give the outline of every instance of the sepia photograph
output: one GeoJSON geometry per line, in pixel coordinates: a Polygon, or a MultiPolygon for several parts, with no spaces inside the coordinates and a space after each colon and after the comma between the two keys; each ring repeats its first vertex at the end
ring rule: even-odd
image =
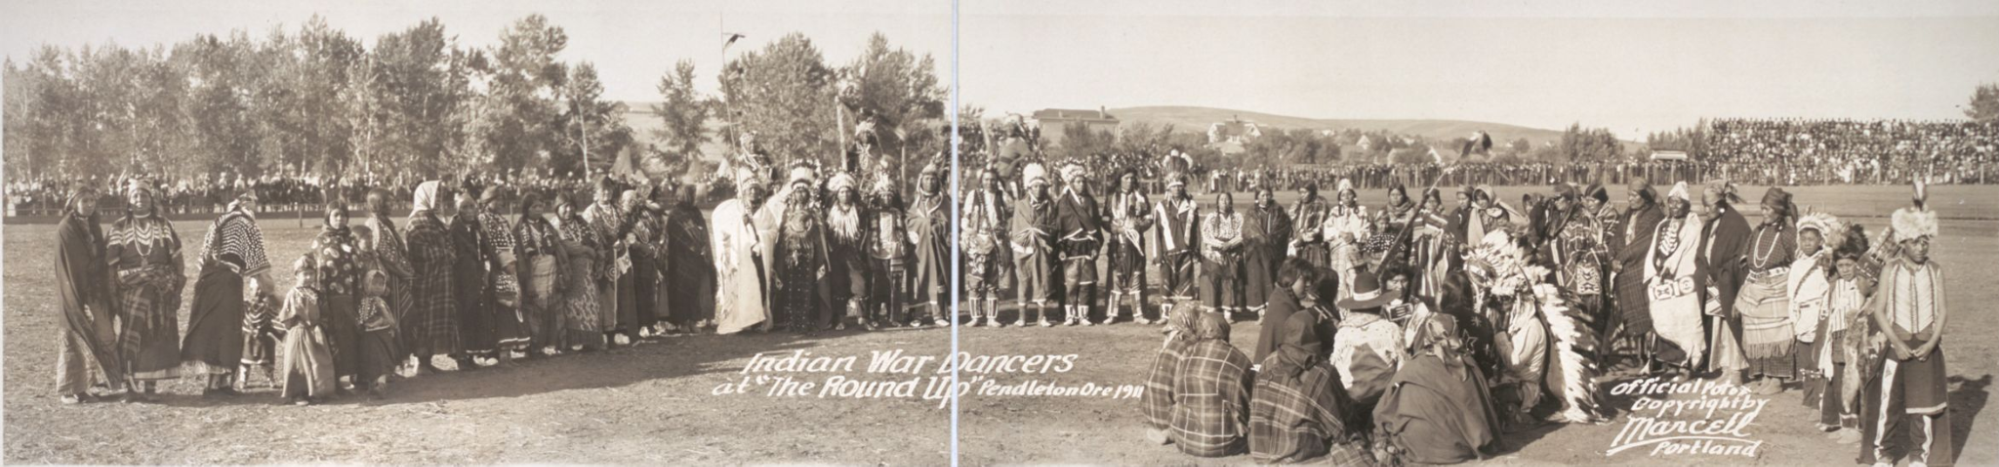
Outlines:
{"type": "Polygon", "coordinates": [[[1999,113],[1999,24],[1990,5],[1938,2],[1902,5],[1518,2],[1281,3],[1157,2],[965,2],[959,15],[961,351],[974,355],[1075,354],[1073,370],[1051,374],[973,373],[975,391],[960,402],[959,450],[963,464],[1205,465],[1995,465],[1994,413],[1983,410],[1992,383],[1995,322],[1977,309],[1995,298],[1987,266],[1998,252],[1999,113]],[[1141,398],[1091,397],[1086,385],[1143,383],[1141,398]]]}
{"type": "Polygon", "coordinates": [[[1984,410],[1999,360],[1998,280],[1982,269],[1999,258],[1999,3],[1945,0],[1891,4],[1690,0],[1637,4],[1542,0],[1508,2],[900,0],[153,2],[21,0],[0,4],[0,210],[0,463],[38,465],[1407,465],[1760,465],[1910,467],[1999,464],[1999,412],[1984,410]]]}

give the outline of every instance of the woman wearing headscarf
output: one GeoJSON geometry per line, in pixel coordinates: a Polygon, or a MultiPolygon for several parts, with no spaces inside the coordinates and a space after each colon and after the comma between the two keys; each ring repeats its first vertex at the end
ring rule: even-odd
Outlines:
{"type": "Polygon", "coordinates": [[[665,309],[669,311],[669,323],[691,333],[712,325],[715,315],[716,272],[708,222],[695,204],[697,196],[694,186],[681,186],[665,213],[660,260],[664,262],[662,278],[662,290],[665,296],[665,309]]]}
{"type": "Polygon", "coordinates": [[[1147,426],[1146,439],[1156,444],[1168,443],[1168,433],[1172,425],[1175,402],[1174,386],[1177,369],[1186,352],[1195,342],[1193,328],[1200,313],[1198,305],[1192,302],[1177,302],[1164,320],[1166,336],[1161,348],[1155,355],[1147,377],[1146,387],[1141,396],[1141,403],[1147,426]]]}
{"type": "Polygon", "coordinates": [[[1208,309],[1220,312],[1232,322],[1236,312],[1244,308],[1243,285],[1243,215],[1234,208],[1232,195],[1227,191],[1216,194],[1214,211],[1204,219],[1200,229],[1202,236],[1200,243],[1206,276],[1201,289],[1203,302],[1208,309]]]}
{"type": "Polygon", "coordinates": [[[587,351],[603,347],[605,342],[599,293],[597,286],[605,251],[602,247],[601,239],[576,207],[583,203],[581,195],[572,200],[557,196],[552,198],[556,206],[556,225],[567,259],[563,266],[561,293],[562,302],[558,311],[562,324],[554,338],[559,351],[570,351],[572,345],[580,345],[587,351]]]}
{"type": "Polygon", "coordinates": [[[65,205],[57,227],[58,246],[55,269],[62,314],[57,364],[56,391],[66,405],[90,400],[88,392],[96,373],[102,372],[108,387],[123,387],[124,379],[116,343],[114,288],[106,264],[105,236],[99,225],[97,207],[99,195],[94,188],[85,187],[75,190],[65,205]]]}
{"type": "MultiPolygon", "coordinates": [[[[237,392],[230,381],[234,368],[249,369],[244,359],[245,342],[246,304],[274,293],[268,272],[270,268],[265,252],[262,236],[253,213],[257,200],[253,193],[245,192],[213,223],[204,239],[189,325],[181,350],[184,367],[187,371],[209,377],[203,394],[233,394],[237,392]],[[246,301],[245,287],[257,294],[246,301]]],[[[254,333],[259,327],[246,327],[254,333]]]]}
{"type": "Polygon", "coordinates": [[[529,342],[527,353],[530,358],[542,355],[543,348],[558,347],[560,334],[566,331],[562,328],[562,278],[564,265],[569,263],[560,232],[545,216],[550,212],[549,203],[538,194],[529,193],[523,196],[519,204],[519,219],[513,230],[521,292],[520,308],[529,342]]]}
{"type": "Polygon", "coordinates": [[[1696,272],[1702,226],[1700,218],[1692,214],[1687,185],[1681,181],[1669,192],[1663,217],[1652,230],[1642,270],[1643,285],[1648,297],[1646,320],[1658,338],[1653,343],[1652,358],[1682,379],[1696,368],[1706,350],[1702,327],[1701,276],[1696,272]]]}
{"type": "Polygon", "coordinates": [[[1329,247],[1324,238],[1323,224],[1327,213],[1331,208],[1330,204],[1319,195],[1317,182],[1307,182],[1301,190],[1302,194],[1301,199],[1293,207],[1290,216],[1294,224],[1295,230],[1292,240],[1293,244],[1288,245],[1288,255],[1304,259],[1318,268],[1326,269],[1331,267],[1330,252],[1329,247]]]}
{"type": "MultiPolygon", "coordinates": [[[[411,285],[415,272],[412,268],[403,234],[392,219],[392,194],[380,188],[369,191],[366,196],[367,216],[363,223],[372,234],[374,264],[388,276],[388,293],[385,299],[400,328],[408,328],[406,319],[413,299],[411,285]]],[[[409,333],[399,329],[397,333],[398,341],[394,349],[397,363],[408,361],[411,346],[409,333]]]]}
{"type": "Polygon", "coordinates": [[[1288,463],[1329,455],[1323,462],[1332,465],[1365,465],[1371,462],[1365,442],[1366,426],[1352,426],[1354,405],[1340,385],[1337,373],[1329,366],[1322,352],[1319,337],[1313,328],[1318,318],[1308,312],[1289,315],[1287,322],[1281,324],[1276,347],[1262,362],[1255,376],[1255,387],[1251,399],[1248,439],[1252,459],[1259,463],[1288,463]]]}
{"type": "Polygon", "coordinates": [[[440,218],[456,212],[451,193],[444,190],[439,181],[425,181],[413,192],[413,205],[407,227],[408,259],[415,274],[410,284],[411,300],[406,319],[399,321],[410,336],[407,340],[412,354],[417,360],[417,372],[436,372],[431,360],[434,355],[455,355],[460,349],[456,282],[453,275],[458,252],[453,245],[449,228],[440,218]]]}
{"type": "Polygon", "coordinates": [[[1379,444],[1386,445],[1389,455],[1403,463],[1450,464],[1485,458],[1499,447],[1500,422],[1485,378],[1460,348],[1461,339],[1453,317],[1442,314],[1432,314],[1426,319],[1411,324],[1416,330],[1415,351],[1401,364],[1373,413],[1379,444]]]}
{"type": "Polygon", "coordinates": [[[1792,265],[1799,254],[1798,234],[1795,225],[1797,216],[1789,194],[1780,188],[1772,187],[1759,205],[1762,221],[1751,235],[1750,248],[1746,263],[1747,276],[1738,293],[1735,309],[1740,314],[1742,347],[1748,361],[1748,376],[1754,379],[1749,385],[1752,390],[1764,395],[1782,393],[1784,381],[1797,378],[1799,367],[1795,344],[1798,337],[1788,285],[1792,265]]]}
{"type": "Polygon", "coordinates": [[[1249,358],[1228,342],[1229,322],[1221,314],[1204,312],[1197,318],[1193,329],[1194,343],[1190,344],[1176,368],[1173,387],[1174,400],[1169,439],[1183,453],[1200,457],[1218,457],[1236,454],[1244,450],[1249,418],[1250,363],[1249,358]]]}
{"type": "Polygon", "coordinates": [[[769,319],[765,287],[767,276],[764,266],[762,234],[754,222],[754,216],[764,203],[768,193],[761,178],[752,171],[739,171],[735,182],[737,197],[720,203],[712,212],[712,235],[717,274],[716,313],[716,333],[733,334],[760,325],[769,319]]]}
{"type": "Polygon", "coordinates": [[[128,214],[114,223],[107,240],[106,259],[117,276],[118,297],[121,307],[120,360],[125,366],[125,376],[142,385],[145,395],[133,397],[145,401],[157,392],[156,381],[177,377],[180,364],[177,314],[185,281],[180,240],[169,221],[159,215],[154,192],[142,183],[135,181],[128,185],[128,214]]]}

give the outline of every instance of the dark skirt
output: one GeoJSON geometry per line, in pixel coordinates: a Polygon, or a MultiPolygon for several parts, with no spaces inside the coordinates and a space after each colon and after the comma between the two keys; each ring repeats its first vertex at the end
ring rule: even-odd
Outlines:
{"type": "Polygon", "coordinates": [[[182,363],[199,373],[214,374],[228,373],[244,361],[244,335],[245,303],[243,299],[244,279],[223,265],[211,262],[204,266],[196,283],[190,321],[180,350],[182,363]]]}
{"type": "Polygon", "coordinates": [[[820,323],[826,322],[819,313],[818,300],[819,285],[815,269],[801,266],[780,266],[779,274],[780,282],[775,299],[775,325],[795,332],[807,332],[817,330],[820,323]]]}
{"type": "Polygon", "coordinates": [[[632,248],[631,254],[633,265],[631,272],[633,286],[634,320],[632,329],[651,327],[659,321],[657,310],[656,291],[659,274],[656,268],[653,255],[638,248],[632,248]]]}
{"type": "Polygon", "coordinates": [[[717,292],[714,266],[711,261],[683,261],[679,258],[669,258],[669,271],[662,283],[666,298],[666,309],[673,322],[680,325],[692,325],[701,321],[715,319],[714,299],[717,292]]]}
{"type": "Polygon", "coordinates": [[[1268,302],[1275,285],[1277,268],[1282,259],[1280,253],[1264,247],[1251,245],[1245,251],[1242,275],[1245,302],[1256,308],[1261,308],[1268,302]]]}
{"type": "Polygon", "coordinates": [[[636,292],[636,282],[633,274],[628,273],[620,276],[615,282],[616,310],[616,323],[614,327],[610,328],[612,331],[636,333],[638,329],[638,296],[636,292]]]}
{"type": "Polygon", "coordinates": [[[360,333],[358,315],[358,302],[353,295],[336,295],[328,294],[322,296],[322,310],[325,323],[323,327],[331,356],[335,377],[358,376],[361,365],[360,344],[360,333]]]}
{"type": "Polygon", "coordinates": [[[1296,256],[1319,269],[1327,269],[1332,268],[1330,248],[1328,244],[1324,242],[1313,242],[1299,245],[1296,249],[1296,256]]]}
{"type": "Polygon", "coordinates": [[[385,329],[376,331],[365,331],[359,340],[359,367],[357,383],[366,383],[391,374],[400,361],[396,356],[397,350],[393,331],[385,329]]]}
{"type": "MultiPolygon", "coordinates": [[[[494,327],[493,313],[489,308],[493,303],[492,291],[485,279],[485,272],[478,262],[460,260],[453,271],[456,291],[456,319],[462,355],[481,356],[489,355],[497,348],[498,340],[494,327]]],[[[336,360],[340,358],[336,350],[336,360]]]]}
{"type": "Polygon", "coordinates": [[[1627,335],[1640,336],[1653,331],[1652,320],[1650,313],[1650,296],[1642,277],[1643,263],[1635,265],[1629,264],[1614,278],[1617,310],[1620,314],[1627,335]]]}

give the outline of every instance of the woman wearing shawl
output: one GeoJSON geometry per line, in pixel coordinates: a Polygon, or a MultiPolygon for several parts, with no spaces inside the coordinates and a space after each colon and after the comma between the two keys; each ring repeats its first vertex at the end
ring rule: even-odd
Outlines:
{"type": "MultiPolygon", "coordinates": [[[[1646,273],[1647,259],[1653,250],[1654,235],[1658,225],[1665,217],[1657,201],[1657,193],[1641,178],[1633,181],[1627,195],[1627,204],[1611,243],[1617,247],[1615,260],[1612,264],[1616,306],[1623,329],[1621,337],[1637,340],[1641,345],[1655,339],[1650,309],[1650,296],[1646,273]]],[[[1649,352],[1642,355],[1645,367],[1649,368],[1654,360],[1649,352]]]]}
{"type": "Polygon", "coordinates": [[[1323,309],[1316,307],[1305,307],[1305,299],[1311,292],[1313,285],[1318,283],[1317,269],[1301,258],[1287,258],[1281,267],[1271,288],[1262,322],[1265,323],[1260,330],[1252,361],[1260,362],[1277,349],[1283,331],[1294,314],[1306,314],[1314,316],[1312,328],[1316,334],[1316,342],[1327,343],[1332,341],[1333,334],[1325,332],[1330,315],[1322,315],[1323,309]]]}
{"type": "Polygon", "coordinates": [[[486,260],[484,271],[484,284],[490,301],[484,312],[494,350],[488,357],[497,359],[501,364],[511,361],[513,354],[527,349],[529,341],[525,316],[521,311],[518,254],[511,224],[501,213],[505,196],[500,187],[489,187],[482,194],[478,202],[479,250],[486,260]]]}
{"type": "Polygon", "coordinates": [[[1691,214],[1691,206],[1686,183],[1680,182],[1669,193],[1664,217],[1653,229],[1642,272],[1649,300],[1647,306],[1649,321],[1658,339],[1654,344],[1653,358],[1669,367],[1680,378],[1684,378],[1701,361],[1707,346],[1703,337],[1700,275],[1696,273],[1701,227],[1701,219],[1691,214]]]}
{"type": "Polygon", "coordinates": [[[1384,233],[1398,234],[1409,225],[1411,211],[1419,207],[1408,195],[1405,186],[1397,179],[1391,182],[1387,192],[1388,202],[1381,211],[1377,213],[1373,223],[1384,233]]]}
{"type": "Polygon", "coordinates": [[[112,277],[106,269],[105,237],[99,225],[97,213],[98,194],[93,188],[78,188],[63,208],[63,215],[57,227],[58,249],[55,270],[63,318],[58,349],[56,391],[64,404],[73,404],[92,399],[88,392],[96,373],[102,372],[108,387],[123,387],[124,381],[118,352],[114,345],[117,340],[114,316],[112,277]]]}
{"type": "Polygon", "coordinates": [[[1334,465],[1365,465],[1371,461],[1364,443],[1365,425],[1348,425],[1353,418],[1353,404],[1340,386],[1337,373],[1327,363],[1320,351],[1321,345],[1313,326],[1317,318],[1308,313],[1297,313],[1279,326],[1279,341],[1275,351],[1263,360],[1255,377],[1255,388],[1250,406],[1249,445],[1252,458],[1259,463],[1289,463],[1331,454],[1324,462],[1334,465]]]}
{"type": "Polygon", "coordinates": [[[636,311],[620,307],[631,303],[632,279],[630,275],[631,259],[627,238],[629,231],[626,213],[619,206],[620,191],[608,177],[597,181],[594,188],[593,203],[583,210],[582,215],[598,239],[601,256],[595,278],[598,294],[597,303],[599,307],[598,323],[605,335],[605,344],[614,348],[617,344],[616,334],[636,331],[628,326],[636,319],[636,311]]]}
{"type": "Polygon", "coordinates": [[[1252,361],[1228,342],[1229,324],[1226,318],[1216,313],[1201,313],[1193,327],[1194,343],[1190,344],[1176,368],[1172,393],[1174,401],[1168,439],[1183,453],[1200,457],[1219,457],[1240,453],[1246,447],[1244,438],[1248,435],[1250,368],[1252,361]]]}
{"type": "Polygon", "coordinates": [[[407,227],[408,257],[414,275],[410,283],[411,297],[406,320],[399,321],[409,336],[410,351],[417,360],[417,372],[436,372],[431,360],[434,355],[452,355],[460,350],[456,284],[453,277],[457,256],[448,227],[439,217],[451,215],[455,210],[450,191],[444,191],[439,181],[426,181],[419,185],[413,194],[413,205],[407,227]]]}
{"type": "Polygon", "coordinates": [[[539,357],[545,347],[559,347],[560,335],[565,331],[562,327],[562,281],[563,265],[570,263],[559,230],[545,217],[549,210],[547,201],[537,194],[528,193],[521,200],[519,221],[512,234],[516,240],[516,253],[521,294],[520,306],[529,339],[528,357],[539,357]]]}
{"type": "Polygon", "coordinates": [[[1234,321],[1235,313],[1246,306],[1243,295],[1243,215],[1234,208],[1232,196],[1228,191],[1216,194],[1214,212],[1205,218],[1200,230],[1202,235],[1200,243],[1206,276],[1201,289],[1203,302],[1209,310],[1220,311],[1229,321],[1234,321]]]}
{"type": "Polygon", "coordinates": [[[604,251],[601,247],[600,239],[576,207],[583,203],[579,195],[575,201],[558,196],[553,198],[556,207],[557,221],[556,225],[568,260],[563,266],[561,293],[562,302],[558,311],[562,325],[556,337],[558,350],[568,352],[572,345],[580,345],[587,351],[603,347],[605,342],[601,317],[601,307],[597,302],[601,296],[596,287],[604,251]]]}
{"type": "Polygon", "coordinates": [[[268,274],[270,267],[264,251],[264,243],[254,215],[257,199],[253,193],[245,192],[213,224],[204,238],[190,321],[181,351],[185,369],[191,373],[209,376],[203,394],[237,394],[230,380],[233,370],[240,366],[247,372],[249,366],[244,359],[246,329],[255,335],[259,326],[246,327],[246,304],[261,298],[253,296],[246,301],[245,286],[261,295],[272,293],[273,284],[268,274]]]}
{"type": "Polygon", "coordinates": [[[135,398],[146,401],[156,392],[158,380],[176,378],[180,366],[178,312],[184,278],[180,239],[169,222],[159,215],[154,192],[134,180],[128,189],[128,214],[115,223],[107,239],[106,260],[116,274],[121,307],[120,360],[126,367],[124,375],[142,384],[145,394],[135,398]]]}
{"type": "Polygon", "coordinates": [[[665,309],[669,311],[669,323],[686,331],[692,332],[712,325],[715,315],[716,272],[708,222],[696,206],[697,196],[694,186],[681,186],[673,200],[667,203],[668,209],[665,215],[660,259],[663,263],[662,291],[665,296],[665,309]]]}
{"type": "Polygon", "coordinates": [[[760,177],[749,171],[741,171],[736,180],[737,198],[722,202],[712,211],[713,236],[718,288],[716,295],[716,333],[725,335],[737,333],[763,323],[769,318],[765,296],[766,275],[764,265],[761,235],[752,217],[765,201],[767,192],[760,177]]]}
{"type": "Polygon", "coordinates": [[[1244,216],[1243,236],[1245,245],[1243,251],[1244,297],[1249,309],[1261,319],[1268,313],[1267,306],[1285,285],[1278,278],[1292,227],[1290,217],[1274,199],[1274,193],[1267,185],[1256,189],[1255,205],[1244,216]]]}
{"type": "Polygon", "coordinates": [[[1759,394],[1768,395],[1782,392],[1785,381],[1796,378],[1800,367],[1794,345],[1799,337],[1788,284],[1794,259],[1800,254],[1798,235],[1793,223],[1798,219],[1790,195],[1779,188],[1772,187],[1759,205],[1762,221],[1752,234],[1747,262],[1747,276],[1738,292],[1735,310],[1740,315],[1741,343],[1749,364],[1750,388],[1759,394]]]}
{"type": "Polygon", "coordinates": [[[1337,298],[1349,297],[1355,269],[1363,264],[1361,245],[1372,236],[1373,228],[1367,208],[1359,204],[1357,192],[1349,180],[1341,179],[1336,201],[1328,212],[1322,225],[1323,233],[1331,252],[1331,267],[1340,275],[1343,282],[1337,298]]]}
{"type": "Polygon", "coordinates": [[[359,249],[349,228],[347,209],[343,203],[333,202],[327,206],[323,229],[313,241],[308,251],[313,255],[318,269],[318,293],[324,320],[322,322],[333,357],[336,378],[353,378],[358,375],[360,366],[361,331],[359,325],[360,272],[359,249]]]}
{"type": "Polygon", "coordinates": [[[1704,292],[1703,311],[1715,321],[1709,328],[1708,369],[1721,372],[1725,383],[1738,385],[1742,383],[1743,371],[1750,367],[1741,340],[1743,336],[1743,317],[1737,307],[1739,292],[1747,276],[1747,250],[1752,231],[1744,216],[1732,206],[1741,201],[1733,184],[1725,183],[1704,188],[1702,202],[1707,220],[1701,236],[1696,272],[1699,277],[1696,281],[1704,292]]]}
{"type": "Polygon", "coordinates": [[[1402,463],[1453,464],[1486,457],[1499,447],[1499,419],[1484,376],[1475,369],[1462,350],[1455,320],[1450,315],[1434,314],[1411,325],[1417,328],[1415,350],[1401,365],[1373,413],[1378,435],[1390,454],[1402,463]]]}
{"type": "MultiPolygon", "coordinates": [[[[388,276],[388,292],[385,299],[400,328],[407,328],[406,319],[413,299],[411,285],[415,273],[408,257],[408,250],[401,231],[392,219],[392,193],[381,189],[372,189],[366,195],[368,217],[363,223],[372,234],[373,255],[376,266],[388,276]]],[[[397,362],[408,361],[411,347],[408,332],[398,329],[394,356],[397,362]]]]}
{"type": "Polygon", "coordinates": [[[1146,387],[1141,396],[1142,410],[1147,421],[1146,439],[1155,444],[1164,444],[1168,442],[1168,431],[1171,427],[1175,401],[1174,387],[1177,368],[1189,347],[1195,342],[1193,330],[1199,311],[1198,305],[1191,302],[1178,302],[1169,312],[1164,329],[1167,335],[1160,349],[1155,355],[1147,377],[1146,387]]]}
{"type": "Polygon", "coordinates": [[[1331,208],[1330,204],[1319,196],[1317,182],[1307,182],[1301,190],[1301,199],[1293,208],[1290,214],[1295,229],[1287,255],[1304,259],[1315,267],[1322,269],[1331,268],[1330,251],[1324,237],[1323,225],[1326,218],[1326,214],[1331,208]]]}

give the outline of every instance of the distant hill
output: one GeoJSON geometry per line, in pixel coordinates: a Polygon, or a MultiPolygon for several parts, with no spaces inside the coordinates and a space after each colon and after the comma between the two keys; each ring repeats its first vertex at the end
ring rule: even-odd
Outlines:
{"type": "Polygon", "coordinates": [[[1545,142],[1558,141],[1564,133],[1560,130],[1538,129],[1498,123],[1454,120],[1422,119],[1317,119],[1205,107],[1173,106],[1149,106],[1112,109],[1107,111],[1123,123],[1146,122],[1154,125],[1173,124],[1176,131],[1206,132],[1211,124],[1238,118],[1256,123],[1263,127],[1289,129],[1299,128],[1314,129],[1388,131],[1398,134],[1419,136],[1436,141],[1447,141],[1453,138],[1469,136],[1476,131],[1484,131],[1491,135],[1496,144],[1503,144],[1524,137],[1537,146],[1545,142]]]}

